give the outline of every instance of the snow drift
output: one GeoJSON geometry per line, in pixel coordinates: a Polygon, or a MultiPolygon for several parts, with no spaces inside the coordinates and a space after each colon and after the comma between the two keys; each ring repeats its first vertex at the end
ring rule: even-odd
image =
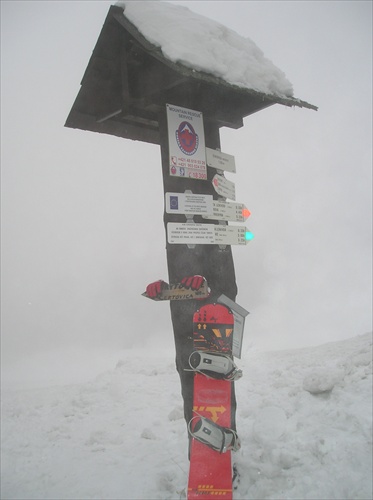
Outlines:
{"type": "MultiPolygon", "coordinates": [[[[3,395],[2,441],[2,498],[53,499],[178,499],[187,484],[188,467],[186,426],[183,418],[179,382],[174,366],[173,353],[128,350],[113,369],[103,373],[88,383],[60,387],[8,392],[3,395]]],[[[367,499],[372,497],[372,334],[366,334],[349,340],[326,344],[319,347],[277,352],[248,352],[238,364],[244,371],[244,377],[236,383],[238,404],[237,423],[243,448],[233,456],[242,475],[234,499],[367,499]]]]}

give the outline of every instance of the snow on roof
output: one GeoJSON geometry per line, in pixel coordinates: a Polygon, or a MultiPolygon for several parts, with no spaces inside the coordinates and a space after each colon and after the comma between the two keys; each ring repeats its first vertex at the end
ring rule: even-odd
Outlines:
{"type": "Polygon", "coordinates": [[[223,80],[230,84],[264,93],[285,97],[293,97],[293,86],[287,79],[284,73],[265,57],[263,53],[251,39],[242,36],[223,25],[191,11],[186,7],[177,5],[167,2],[146,0],[117,2],[117,6],[124,8],[124,15],[150,43],[160,48],[165,57],[174,63],[179,63],[189,68],[210,74],[223,80]]]}

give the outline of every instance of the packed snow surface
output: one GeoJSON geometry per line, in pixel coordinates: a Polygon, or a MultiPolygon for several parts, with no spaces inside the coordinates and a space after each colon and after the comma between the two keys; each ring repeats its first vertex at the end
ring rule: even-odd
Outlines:
{"type": "Polygon", "coordinates": [[[127,2],[117,2],[116,5],[124,8],[124,14],[128,19],[150,43],[160,48],[165,58],[175,63],[180,63],[185,66],[221,78],[230,84],[264,93],[287,97],[293,97],[292,84],[288,81],[284,73],[265,57],[263,53],[251,39],[243,37],[223,25],[191,11],[186,7],[162,1],[131,1],[127,2]]]}
{"type": "MultiPolygon", "coordinates": [[[[8,392],[3,395],[2,415],[2,499],[101,499],[181,499],[187,483],[188,470],[186,425],[183,419],[179,382],[174,366],[173,353],[153,350],[146,352],[127,350],[113,369],[100,374],[88,383],[8,392]]],[[[366,334],[349,340],[291,351],[261,352],[248,351],[242,360],[236,360],[245,373],[236,385],[238,403],[237,420],[242,449],[233,456],[241,475],[234,499],[372,499],[372,334],[366,334]]],[[[90,363],[90,359],[82,359],[82,363],[90,363]]]]}

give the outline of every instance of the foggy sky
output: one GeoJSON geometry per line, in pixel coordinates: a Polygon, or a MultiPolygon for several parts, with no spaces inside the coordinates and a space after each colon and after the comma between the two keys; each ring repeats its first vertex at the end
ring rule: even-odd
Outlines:
{"type": "MultiPolygon", "coordinates": [[[[160,149],[156,146],[64,127],[111,2],[1,1],[1,58],[2,282],[2,357],[9,364],[23,353],[30,357],[43,350],[82,349],[118,349],[154,344],[166,349],[173,345],[168,303],[154,303],[140,296],[148,283],[160,278],[167,280],[160,149]]],[[[295,96],[319,106],[319,111],[292,109],[277,105],[246,118],[244,127],[238,130],[221,129],[222,151],[235,156],[237,173],[226,176],[236,184],[236,201],[244,203],[252,213],[246,224],[256,237],[248,246],[233,248],[238,288],[237,302],[251,312],[246,321],[244,348],[277,349],[307,346],[348,338],[371,330],[371,226],[372,97],[371,2],[349,1],[284,2],[176,1],[251,38],[293,84],[295,96]]]]}

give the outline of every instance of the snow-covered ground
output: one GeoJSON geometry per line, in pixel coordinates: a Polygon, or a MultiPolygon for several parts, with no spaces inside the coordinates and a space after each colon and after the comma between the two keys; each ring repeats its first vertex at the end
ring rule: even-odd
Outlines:
{"type": "MultiPolygon", "coordinates": [[[[5,391],[2,404],[2,499],[178,499],[187,482],[188,467],[186,427],[183,418],[178,378],[171,353],[127,350],[112,368],[88,382],[72,385],[5,391]]],[[[372,334],[365,334],[351,339],[310,348],[273,352],[256,352],[251,348],[238,364],[244,371],[244,377],[236,383],[238,404],[238,429],[243,448],[234,456],[242,476],[234,499],[371,499],[372,492],[372,334]]]]}

